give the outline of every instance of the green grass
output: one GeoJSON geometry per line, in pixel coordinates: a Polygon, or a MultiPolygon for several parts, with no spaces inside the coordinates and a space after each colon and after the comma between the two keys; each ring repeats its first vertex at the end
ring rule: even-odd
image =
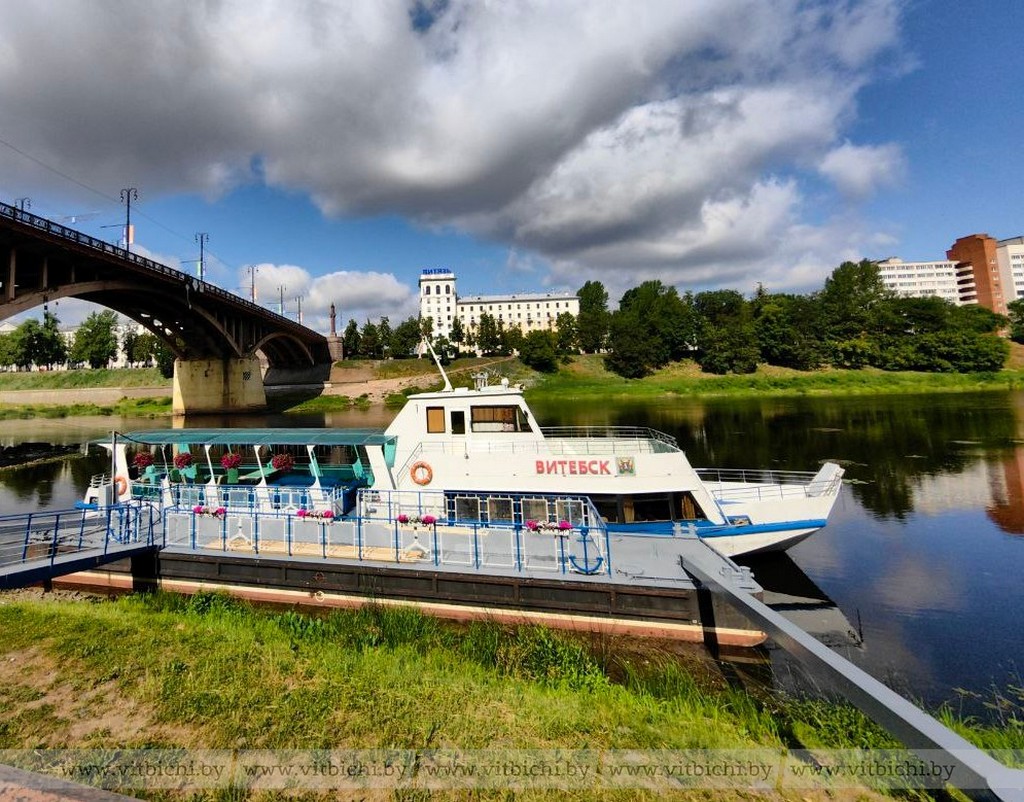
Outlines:
{"type": "MultiPolygon", "coordinates": [[[[51,749],[78,746],[68,734],[74,725],[106,714],[108,729],[78,735],[94,748],[162,747],[264,749],[689,749],[886,748],[897,744],[852,707],[816,700],[800,700],[734,688],[710,661],[672,654],[632,640],[562,636],[540,627],[505,628],[491,622],[456,627],[410,609],[372,606],[318,616],[258,609],[217,594],[182,596],[158,594],[107,600],[48,601],[43,598],[0,598],[0,660],[18,667],[0,687],[0,749],[51,749]],[[129,736],[108,721],[112,709],[148,722],[129,736]]],[[[1021,728],[991,728],[999,739],[957,720],[969,737],[1019,750],[1024,743],[1021,728]]],[[[471,798],[505,798],[500,791],[472,793],[471,798]]],[[[803,790],[780,792],[783,799],[808,798],[803,790]]],[[[697,789],[684,798],[706,799],[706,792],[697,789]]],[[[632,790],[606,798],[637,798],[632,790]]],[[[554,797],[526,791],[527,798],[554,797]]]]}
{"type": "Polygon", "coordinates": [[[79,416],[157,417],[172,414],[172,400],[170,396],[145,398],[124,398],[112,405],[100,405],[89,403],[81,403],[66,405],[12,405],[8,404],[0,405],[0,420],[44,418],[52,419],[79,416]]]}
{"type": "Polygon", "coordinates": [[[717,376],[703,373],[691,362],[676,363],[644,379],[628,380],[606,370],[601,356],[588,355],[575,358],[556,374],[539,377],[530,390],[531,396],[568,398],[615,397],[648,398],[670,396],[835,395],[939,392],[962,392],[995,389],[1013,389],[1024,386],[1024,370],[1006,370],[995,373],[960,374],[903,372],[889,372],[872,369],[856,370],[827,369],[805,372],[761,365],[754,374],[717,376]]]}
{"type": "Polygon", "coordinates": [[[170,386],[171,380],[164,378],[156,368],[126,368],[124,369],[85,369],[65,371],[39,372],[0,372],[0,390],[28,390],[119,387],[153,387],[170,386]]]}
{"type": "Polygon", "coordinates": [[[369,408],[371,404],[368,395],[364,394],[354,398],[342,395],[332,396],[322,395],[305,401],[297,405],[288,408],[287,412],[294,413],[329,412],[355,408],[360,409],[369,408]]]}

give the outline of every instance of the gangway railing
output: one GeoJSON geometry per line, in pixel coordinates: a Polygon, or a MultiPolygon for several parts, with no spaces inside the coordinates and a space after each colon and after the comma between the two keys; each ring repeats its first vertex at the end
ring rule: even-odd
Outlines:
{"type": "Polygon", "coordinates": [[[749,583],[749,567],[731,572],[719,563],[703,562],[696,552],[687,559],[679,558],[682,569],[705,588],[725,599],[752,622],[766,631],[778,645],[798,659],[812,674],[829,682],[855,706],[899,740],[925,763],[936,760],[937,756],[953,767],[947,783],[962,790],[974,799],[1024,802],[1024,770],[1007,767],[826,646],[742,588],[743,583],[749,583]]]}
{"type": "Polygon", "coordinates": [[[162,533],[159,510],[148,504],[128,503],[115,505],[100,509],[69,509],[0,516],[0,587],[14,587],[80,569],[84,561],[95,565],[124,556],[128,553],[162,546],[162,533]]]}

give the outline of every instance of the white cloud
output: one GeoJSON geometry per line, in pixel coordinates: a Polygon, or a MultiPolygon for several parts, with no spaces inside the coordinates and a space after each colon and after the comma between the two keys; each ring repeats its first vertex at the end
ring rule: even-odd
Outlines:
{"type": "Polygon", "coordinates": [[[857,198],[867,197],[879,188],[898,184],[906,174],[906,160],[901,148],[893,143],[874,146],[858,146],[846,142],[825,154],[818,166],[819,171],[834,183],[844,194],[857,198]]]}
{"type": "MultiPolygon", "coordinates": [[[[838,144],[856,114],[855,95],[895,51],[899,35],[901,0],[649,0],[640,4],[606,0],[562,0],[556,3],[450,1],[439,5],[430,26],[412,25],[409,0],[346,3],[222,0],[216,3],[41,0],[6,5],[0,35],[0,94],[5,140],[27,147],[37,158],[112,195],[130,179],[151,197],[183,190],[213,196],[252,180],[307,193],[329,214],[401,213],[421,224],[451,225],[495,239],[546,263],[573,264],[589,278],[649,273],[679,283],[697,283],[722,270],[751,279],[774,256],[802,209],[801,174],[821,169],[844,193],[860,198],[898,171],[903,160],[897,147],[838,144]],[[770,195],[784,204],[774,215],[765,205],[770,195]],[[762,236],[742,236],[741,222],[762,236]]],[[[10,186],[59,180],[0,146],[0,172],[10,186]]]]}

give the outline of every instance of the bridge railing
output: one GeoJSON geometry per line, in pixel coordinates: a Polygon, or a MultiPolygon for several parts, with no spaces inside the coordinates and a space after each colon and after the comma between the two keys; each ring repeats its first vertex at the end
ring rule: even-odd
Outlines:
{"type": "Polygon", "coordinates": [[[0,516],[0,569],[14,567],[21,564],[49,561],[51,565],[60,557],[88,552],[106,554],[119,546],[138,545],[162,545],[162,530],[159,525],[160,513],[150,504],[129,503],[116,505],[103,509],[69,509],[0,516]]]}
{"type": "Polygon", "coordinates": [[[183,272],[92,236],[2,202],[0,202],[0,215],[93,250],[128,261],[139,267],[180,280],[188,279],[197,282],[197,290],[229,301],[263,315],[272,317],[279,323],[284,323],[293,327],[306,328],[299,324],[215,285],[192,278],[183,272]]]}

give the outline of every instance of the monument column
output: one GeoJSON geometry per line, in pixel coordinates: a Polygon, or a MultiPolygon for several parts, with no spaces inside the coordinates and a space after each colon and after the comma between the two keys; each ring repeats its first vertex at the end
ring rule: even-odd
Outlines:
{"type": "Polygon", "coordinates": [[[333,302],[330,307],[330,333],[327,339],[329,353],[332,361],[341,361],[344,357],[343,339],[337,335],[336,326],[336,310],[333,302]]]}

